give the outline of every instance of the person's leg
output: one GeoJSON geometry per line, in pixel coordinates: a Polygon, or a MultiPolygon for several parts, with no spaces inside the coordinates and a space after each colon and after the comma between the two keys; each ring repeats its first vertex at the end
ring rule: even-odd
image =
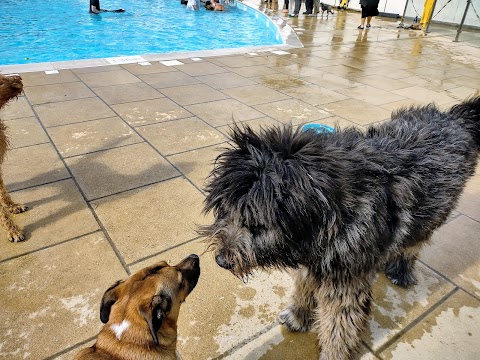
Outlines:
{"type": "Polygon", "coordinates": [[[362,17],[361,20],[361,25],[357,28],[362,29],[364,28],[365,20],[366,18],[362,17]]]}
{"type": "Polygon", "coordinates": [[[313,0],[307,0],[305,1],[306,9],[305,13],[308,14],[312,14],[313,12],[313,0]]]}
{"type": "MultiPolygon", "coordinates": [[[[372,16],[368,16],[367,19],[367,25],[366,25],[368,28],[372,25],[370,25],[372,18],[372,16]]],[[[366,19],[362,19],[364,23],[364,21],[366,19]]],[[[363,27],[363,24],[362,25],[363,27]]]]}
{"type": "Polygon", "coordinates": [[[301,0],[295,0],[294,15],[298,15],[298,14],[300,10],[301,4],[301,0]]]}
{"type": "Polygon", "coordinates": [[[362,10],[361,21],[361,25],[357,27],[359,28],[357,29],[364,29],[364,27],[366,16],[366,6],[365,8],[362,4],[361,8],[362,10]]]}

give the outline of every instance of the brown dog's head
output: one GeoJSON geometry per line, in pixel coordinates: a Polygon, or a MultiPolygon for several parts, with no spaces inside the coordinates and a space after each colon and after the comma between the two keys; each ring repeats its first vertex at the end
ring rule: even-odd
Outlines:
{"type": "Polygon", "coordinates": [[[141,327],[147,326],[154,343],[159,345],[158,332],[162,327],[171,328],[176,332],[176,324],[181,304],[196,285],[200,274],[199,257],[194,253],[173,267],[163,261],[143,269],[132,275],[125,280],[117,282],[106,291],[102,298],[100,310],[100,318],[103,323],[120,324],[125,320],[134,325],[141,327]]]}
{"type": "Polygon", "coordinates": [[[0,108],[7,103],[10,99],[19,95],[23,90],[23,85],[21,77],[17,75],[9,76],[0,75],[0,108]]]}

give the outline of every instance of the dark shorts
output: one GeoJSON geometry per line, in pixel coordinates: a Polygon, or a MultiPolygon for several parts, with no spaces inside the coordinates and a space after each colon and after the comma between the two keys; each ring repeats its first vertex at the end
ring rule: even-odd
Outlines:
{"type": "Polygon", "coordinates": [[[378,8],[375,6],[361,6],[362,10],[362,16],[360,17],[364,18],[372,16],[378,16],[379,14],[378,8]]]}

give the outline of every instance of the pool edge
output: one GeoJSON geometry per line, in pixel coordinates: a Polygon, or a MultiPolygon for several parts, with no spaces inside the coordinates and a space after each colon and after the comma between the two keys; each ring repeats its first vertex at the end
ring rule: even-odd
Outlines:
{"type": "MultiPolygon", "coordinates": [[[[283,44],[256,46],[207,50],[190,51],[153,54],[145,54],[129,55],[128,57],[140,56],[147,61],[160,61],[196,57],[209,57],[224,56],[254,52],[266,52],[274,50],[285,50],[304,47],[294,30],[287,24],[286,20],[282,19],[271,10],[266,8],[261,9],[255,4],[247,0],[237,2],[247,6],[260,13],[264,14],[278,30],[282,38],[283,44]]],[[[108,66],[113,64],[107,60],[112,58],[98,58],[96,59],[72,60],[65,61],[24,64],[0,65],[0,73],[5,74],[33,72],[42,71],[61,70],[79,68],[108,66]]],[[[135,63],[138,61],[133,61],[129,63],[135,63]]]]}

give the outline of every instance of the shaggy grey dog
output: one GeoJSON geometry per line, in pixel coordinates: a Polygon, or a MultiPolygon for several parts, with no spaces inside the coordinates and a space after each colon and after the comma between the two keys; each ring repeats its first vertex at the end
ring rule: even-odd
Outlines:
{"type": "Polygon", "coordinates": [[[466,101],[443,113],[433,105],[400,110],[393,114],[391,121],[368,128],[365,133],[352,128],[329,134],[318,134],[313,131],[293,130],[291,126],[264,129],[257,133],[246,127],[242,129],[235,126],[231,135],[232,147],[224,151],[218,158],[206,190],[205,212],[214,211],[215,222],[200,229],[214,251],[218,265],[241,278],[250,275],[255,268],[296,268],[295,287],[290,305],[280,313],[280,321],[291,331],[317,330],[321,351],[320,360],[349,360],[357,347],[370,310],[372,281],[377,270],[382,269],[395,284],[407,287],[415,282],[414,264],[421,247],[428,242],[434,230],[444,223],[457,202],[467,180],[474,173],[480,146],[480,96],[466,101]]]}

